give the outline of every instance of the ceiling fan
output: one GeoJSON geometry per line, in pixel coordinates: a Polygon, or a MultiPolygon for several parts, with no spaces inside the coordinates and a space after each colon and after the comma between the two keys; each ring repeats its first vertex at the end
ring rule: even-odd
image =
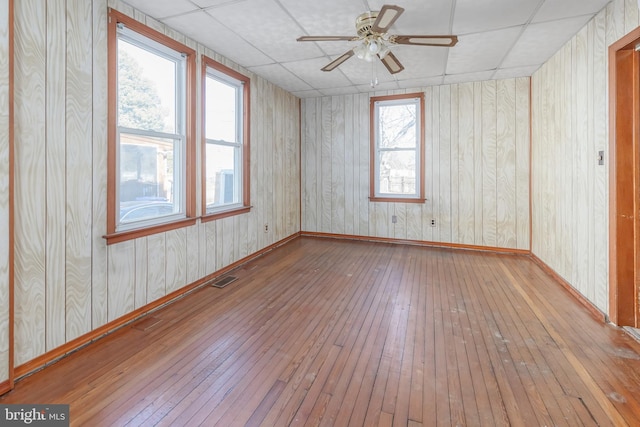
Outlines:
{"type": "Polygon", "coordinates": [[[401,71],[405,68],[390,50],[394,45],[404,45],[450,47],[454,46],[459,39],[454,35],[394,35],[387,33],[390,28],[404,11],[403,7],[392,5],[384,5],[380,11],[369,11],[358,16],[355,23],[357,36],[301,36],[296,41],[359,41],[359,44],[322,68],[321,71],[332,71],[354,55],[371,63],[376,55],[382,62],[390,73],[394,74],[401,71]]]}

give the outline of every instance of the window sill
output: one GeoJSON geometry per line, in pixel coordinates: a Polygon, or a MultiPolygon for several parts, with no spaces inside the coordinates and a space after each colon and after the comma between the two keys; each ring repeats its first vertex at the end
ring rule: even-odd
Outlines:
{"type": "Polygon", "coordinates": [[[224,218],[241,214],[250,212],[252,206],[244,206],[232,209],[208,214],[204,214],[201,219],[203,223],[224,218]]]}
{"type": "Polygon", "coordinates": [[[186,227],[194,225],[196,222],[196,218],[187,218],[176,221],[143,228],[127,230],[125,231],[108,234],[102,237],[107,240],[107,245],[118,243],[143,237],[164,232],[186,227]]]}
{"type": "Polygon", "coordinates": [[[403,198],[381,197],[369,197],[369,201],[372,202],[380,202],[403,203],[424,203],[428,200],[425,198],[403,198]]]}

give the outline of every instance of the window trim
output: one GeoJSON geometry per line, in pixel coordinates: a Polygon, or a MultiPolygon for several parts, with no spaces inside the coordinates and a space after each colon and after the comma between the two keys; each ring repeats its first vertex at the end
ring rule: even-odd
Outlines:
{"type": "Polygon", "coordinates": [[[250,78],[202,54],[201,106],[201,150],[202,154],[201,165],[202,172],[201,177],[202,222],[206,222],[249,212],[251,208],[250,201],[250,78]],[[207,142],[206,137],[206,90],[207,68],[213,69],[234,79],[243,83],[242,104],[242,115],[243,119],[242,128],[243,137],[242,146],[242,196],[241,205],[236,204],[228,209],[224,209],[211,213],[206,213],[206,146],[207,142]]]}
{"type": "Polygon", "coordinates": [[[108,98],[107,103],[108,109],[107,132],[108,139],[107,166],[107,233],[104,237],[108,245],[192,225],[196,223],[195,191],[196,193],[195,146],[196,124],[196,51],[120,12],[109,8],[108,27],[108,50],[107,54],[108,74],[108,98]],[[118,138],[117,119],[118,115],[117,106],[117,41],[118,37],[117,26],[120,22],[129,29],[158,43],[185,54],[186,67],[185,76],[185,164],[184,179],[185,195],[185,217],[175,220],[116,232],[117,190],[117,150],[118,138]]]}
{"type": "Polygon", "coordinates": [[[415,93],[381,96],[375,96],[370,98],[370,191],[369,200],[373,202],[425,203],[425,108],[425,97],[423,92],[415,93]],[[418,104],[420,109],[419,120],[419,125],[418,158],[419,162],[418,173],[418,183],[419,187],[418,196],[390,197],[376,195],[377,165],[377,159],[378,153],[376,137],[377,135],[377,128],[375,108],[377,102],[407,99],[415,99],[419,100],[418,104]]]}

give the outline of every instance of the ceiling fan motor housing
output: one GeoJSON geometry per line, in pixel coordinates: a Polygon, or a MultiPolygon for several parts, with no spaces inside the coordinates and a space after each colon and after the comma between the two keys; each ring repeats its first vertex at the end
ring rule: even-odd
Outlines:
{"type": "Polygon", "coordinates": [[[379,11],[369,11],[371,12],[366,12],[358,16],[356,20],[356,28],[358,36],[365,37],[372,34],[372,27],[378,16],[379,11]]]}

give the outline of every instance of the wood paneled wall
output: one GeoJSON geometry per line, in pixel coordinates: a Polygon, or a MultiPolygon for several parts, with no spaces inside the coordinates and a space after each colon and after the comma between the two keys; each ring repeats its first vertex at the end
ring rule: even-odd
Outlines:
{"type": "Polygon", "coordinates": [[[640,25],[637,0],[613,0],[532,77],[532,251],[536,255],[603,312],[608,312],[608,240],[609,167],[608,114],[608,46],[640,25]],[[599,166],[597,160],[598,151],[605,151],[605,165],[599,166]]]}
{"type": "Polygon", "coordinates": [[[529,77],[431,87],[425,88],[426,145],[425,156],[426,172],[425,181],[427,202],[423,204],[369,202],[369,94],[349,95],[307,99],[302,101],[303,128],[302,145],[302,231],[330,233],[529,250],[529,220],[529,77]],[[391,223],[395,214],[398,223],[391,223]],[[433,218],[437,226],[430,226],[433,218]]]}
{"type": "MultiPolygon", "coordinates": [[[[40,0],[20,0],[16,5],[16,100],[16,188],[15,337],[16,365],[21,365],[76,338],[298,232],[300,228],[299,175],[299,100],[291,95],[117,0],[67,0],[63,2],[40,0]],[[240,215],[108,246],[102,236],[106,234],[107,72],[107,6],[127,14],[211,57],[251,77],[251,213],[240,215]]],[[[5,201],[0,190],[0,219],[4,218],[5,201]]],[[[6,174],[2,164],[0,168],[0,189],[6,174]]],[[[198,110],[201,95],[198,82],[198,110]]],[[[197,155],[202,155],[198,142],[197,155]]]]}
{"type": "Polygon", "coordinates": [[[10,101],[10,68],[11,64],[9,31],[10,25],[9,4],[10,0],[0,0],[0,383],[9,379],[10,360],[9,355],[9,311],[10,267],[11,263],[10,250],[10,193],[9,189],[10,179],[10,101]]]}

